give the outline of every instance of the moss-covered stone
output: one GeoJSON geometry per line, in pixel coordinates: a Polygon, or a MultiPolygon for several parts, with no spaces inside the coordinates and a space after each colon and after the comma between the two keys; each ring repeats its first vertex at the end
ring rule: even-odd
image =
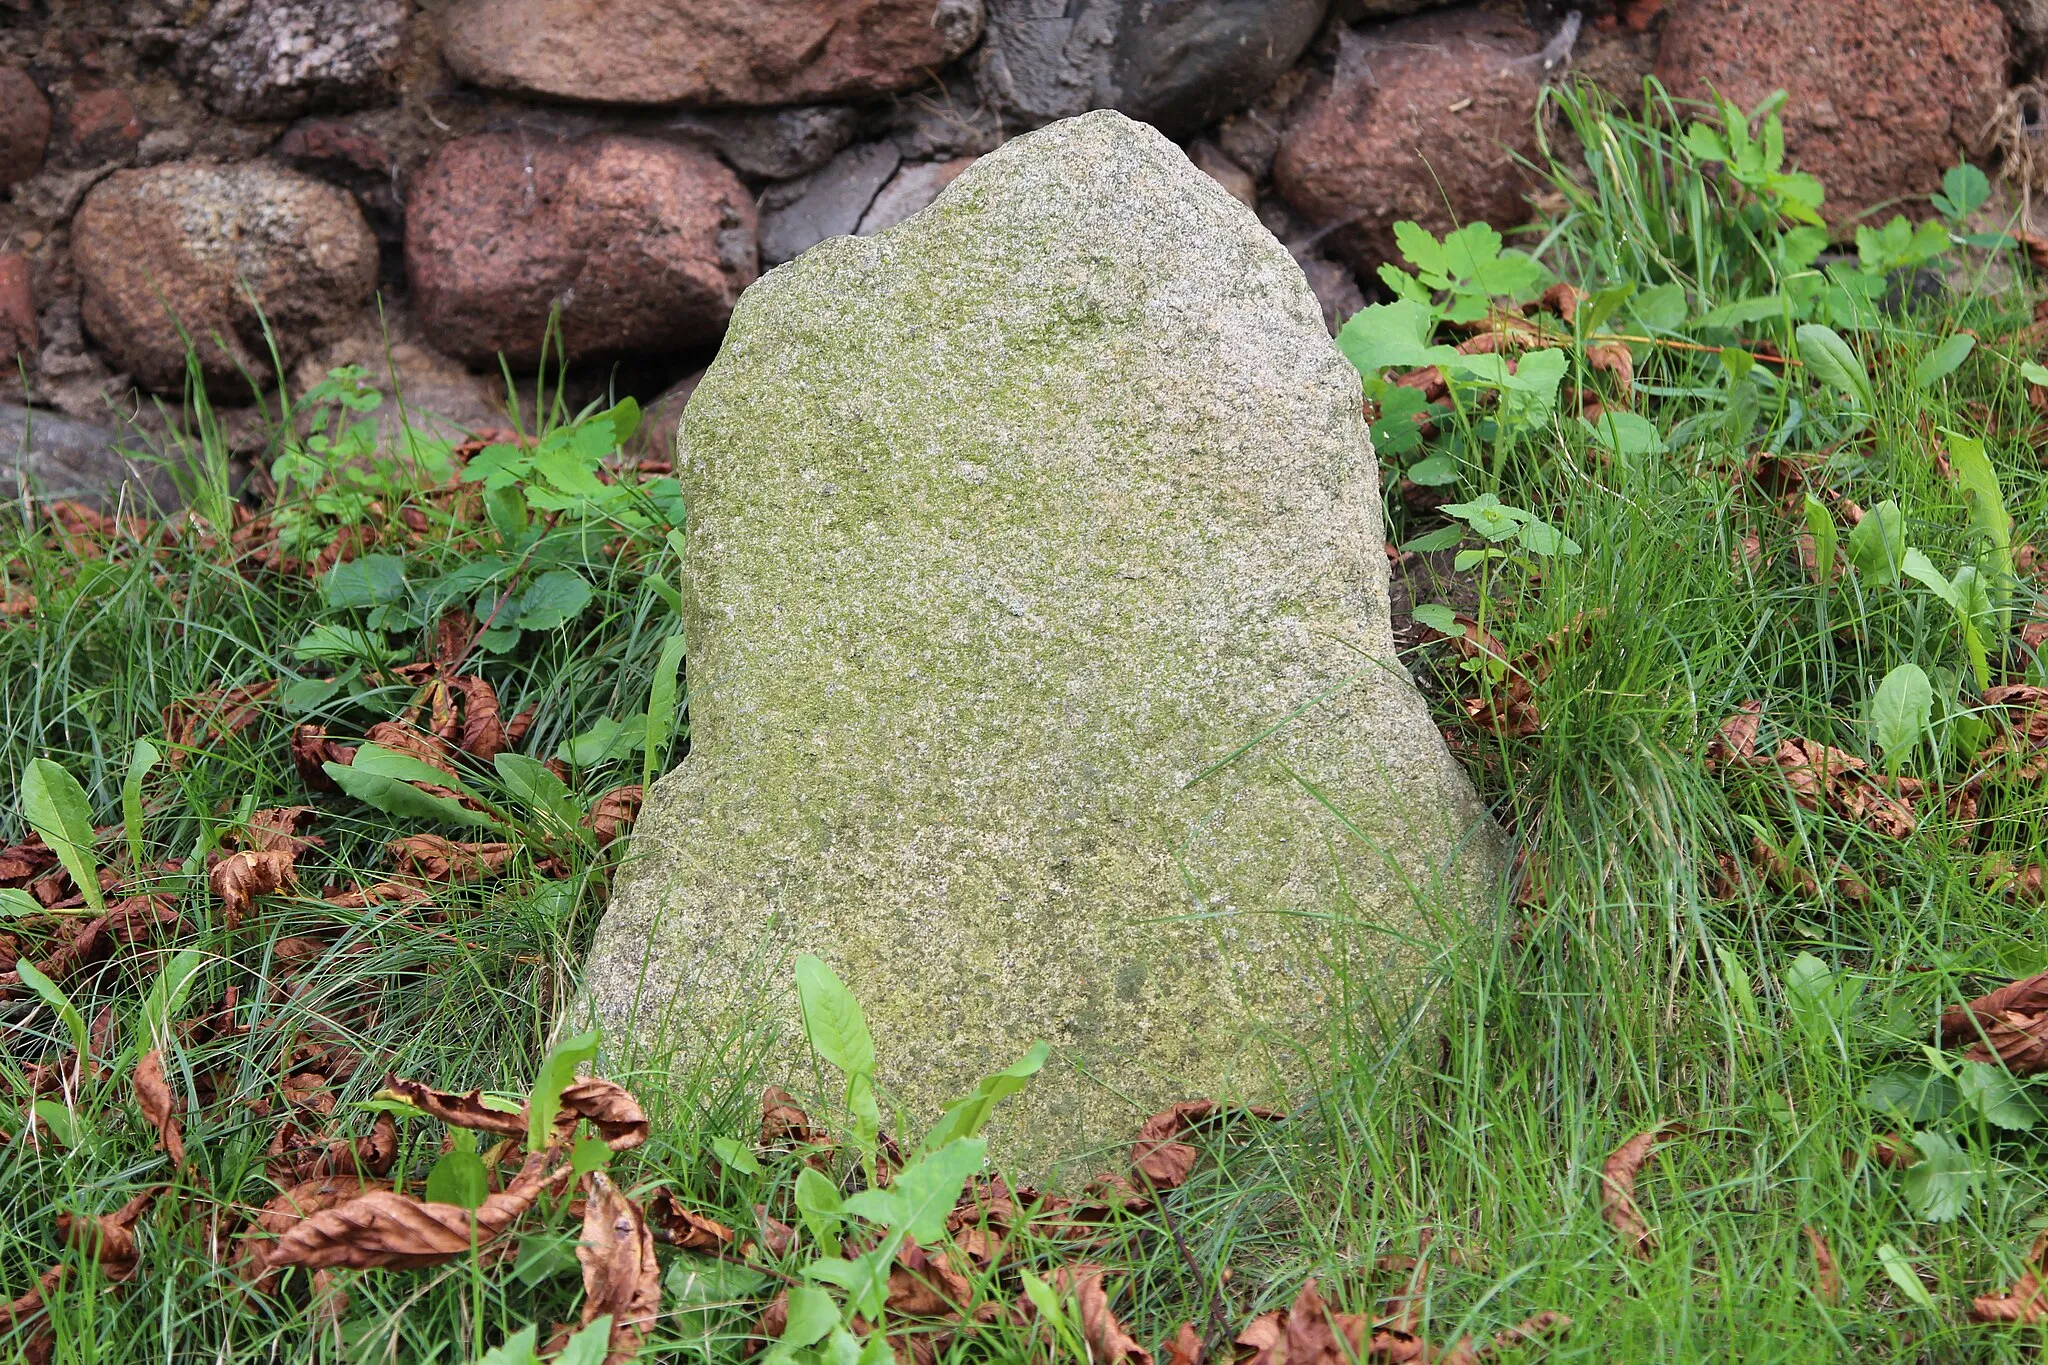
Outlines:
{"type": "MultiPolygon", "coordinates": [[[[1129,1134],[1154,1107],[1197,1094],[1273,1099],[1312,1076],[1326,1029],[1369,996],[1381,1007],[1410,998],[1433,915],[1479,904],[1499,872],[1496,837],[1392,651],[1377,483],[1356,374],[1332,348],[1300,269],[1257,221],[1151,129],[1106,111],[1052,125],[985,157],[924,212],[876,238],[831,240],[754,284],[685,415],[678,449],[690,510],[686,605],[693,752],[652,794],[588,965],[587,996],[603,1020],[696,1066],[759,1021],[793,1023],[788,958],[818,952],[861,997],[878,1039],[883,1079],[915,1131],[949,1098],[1044,1037],[1056,1060],[994,1125],[995,1151],[1033,1171],[1129,1134]]],[[[771,1078],[811,1076],[793,1032],[766,1050],[771,1078]]]]}

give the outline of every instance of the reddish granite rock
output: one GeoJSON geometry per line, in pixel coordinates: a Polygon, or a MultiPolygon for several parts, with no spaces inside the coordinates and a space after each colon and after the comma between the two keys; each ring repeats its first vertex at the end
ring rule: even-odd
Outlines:
{"type": "Polygon", "coordinates": [[[1534,109],[1544,72],[1536,59],[1545,39],[1514,17],[1466,11],[1403,20],[1347,37],[1331,88],[1302,112],[1281,143],[1273,168],[1274,185],[1312,231],[1330,230],[1324,249],[1363,273],[1398,257],[1391,228],[1397,220],[1414,220],[1439,235],[1462,223],[1482,220],[1502,228],[1524,222],[1531,183],[1514,163],[1513,153],[1535,154],[1534,109]]]}
{"type": "Polygon", "coordinates": [[[62,157],[71,166],[132,159],[145,131],[128,93],[114,86],[77,92],[61,110],[62,157]]]}
{"type": "Polygon", "coordinates": [[[414,178],[406,227],[405,259],[421,324],[436,347],[476,365],[491,362],[501,352],[520,366],[537,361],[549,311],[559,302],[563,343],[571,357],[715,344],[740,293],[757,273],[755,213],[751,197],[730,170],[702,149],[607,134],[562,144],[511,134],[485,134],[443,146],[414,178]]]}
{"type": "Polygon", "coordinates": [[[1942,173],[1976,143],[2006,90],[2011,48],[2006,18],[1989,0],[1679,0],[1667,12],[1655,72],[1676,96],[1700,98],[1710,85],[1747,110],[1781,87],[1790,93],[1785,112],[1786,145],[1792,161],[1822,178],[1827,194],[1822,214],[1837,227],[1883,201],[1909,196],[1900,209],[1926,212],[1924,196],[1939,188],[1942,173]]]}
{"type": "Polygon", "coordinates": [[[375,284],[378,249],[360,211],[348,193],[293,172],[258,162],[223,166],[181,163],[115,173],[88,193],[72,224],[72,247],[82,289],[81,316],[88,333],[145,387],[174,393],[185,383],[185,346],[173,318],[197,341],[207,388],[218,396],[248,396],[243,370],[263,381],[271,377],[270,351],[257,310],[242,292],[246,280],[289,366],[367,301],[375,284]]]}
{"type": "Polygon", "coordinates": [[[50,105],[40,89],[25,71],[15,68],[0,68],[0,190],[4,190],[36,173],[41,167],[52,124],[50,105]]]}
{"type": "Polygon", "coordinates": [[[632,104],[767,105],[877,95],[911,88],[973,45],[984,25],[983,0],[585,0],[456,0],[442,15],[442,54],[459,76],[486,87],[581,101],[632,104]]]}
{"type": "Polygon", "coordinates": [[[38,343],[38,328],[31,288],[29,261],[25,255],[17,252],[0,254],[0,384],[12,379],[18,384],[18,363],[32,363],[38,343]]]}

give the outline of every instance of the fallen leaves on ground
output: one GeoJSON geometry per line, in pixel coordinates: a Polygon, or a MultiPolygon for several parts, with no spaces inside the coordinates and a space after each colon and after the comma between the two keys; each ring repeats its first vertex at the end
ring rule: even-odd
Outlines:
{"type": "Polygon", "coordinates": [[[582,1267],[585,1297],[580,1321],[586,1326],[602,1315],[612,1315],[606,1365],[624,1365],[636,1356],[659,1311],[660,1271],[649,1226],[641,1210],[624,1196],[601,1171],[586,1176],[588,1192],[581,1239],[575,1253],[582,1267]]]}
{"type": "Polygon", "coordinates": [[[1978,1297],[1972,1301],[1971,1318],[1980,1322],[2031,1324],[2048,1318],[2048,1285],[2043,1284],[2048,1275],[2048,1231],[2042,1231],[2027,1254],[2025,1270],[2019,1279],[2003,1293],[1978,1297]]]}
{"type": "Polygon", "coordinates": [[[1808,1241],[1815,1267],[1816,1292],[1823,1301],[1832,1304],[1841,1304],[1844,1289],[1837,1264],[1828,1243],[1814,1227],[1807,1225],[1802,1229],[1808,1241]]]}
{"type": "Polygon", "coordinates": [[[1634,1255],[1647,1259],[1655,1247],[1655,1235],[1644,1220],[1634,1197],[1638,1175],[1658,1145],[1676,1134],[1671,1125],[1661,1125],[1632,1136],[1617,1148],[1601,1166],[1602,1215],[1634,1255]]]}
{"type": "Polygon", "coordinates": [[[1432,1362],[1436,1365],[1470,1365],[1508,1349],[1562,1333],[1572,1321],[1561,1313],[1543,1312],[1499,1332],[1488,1344],[1476,1347],[1469,1336],[1441,1349],[1430,1345],[1406,1311],[1377,1328],[1364,1316],[1333,1311],[1322,1298],[1316,1279],[1305,1283],[1288,1310],[1270,1312],[1255,1320],[1236,1339],[1239,1365],[1350,1365],[1359,1361],[1397,1365],[1432,1362]]]}
{"type": "Polygon", "coordinates": [[[594,804],[587,821],[601,847],[608,845],[635,822],[643,803],[643,788],[636,784],[617,787],[603,793],[594,804]]]}
{"type": "Polygon", "coordinates": [[[438,835],[422,834],[393,841],[388,847],[400,875],[431,882],[469,882],[502,875],[517,856],[518,846],[505,842],[457,842],[438,835]]]}
{"type": "Polygon", "coordinates": [[[556,1176],[564,1154],[556,1147],[529,1155],[516,1176],[504,1190],[487,1196],[474,1212],[455,1205],[430,1202],[387,1190],[372,1190],[346,1202],[322,1210],[299,1222],[268,1248],[263,1257],[264,1268],[413,1268],[442,1264],[493,1241],[529,1208],[556,1176]]]}
{"type": "Polygon", "coordinates": [[[1945,1046],[1967,1045],[1964,1055],[1967,1060],[1982,1062],[1998,1061],[2016,1076],[2028,1076],[2048,1069],[2048,972],[2012,982],[1968,1003],[1947,1008],[1940,1018],[1940,1035],[1945,1046]]]}
{"type": "Polygon", "coordinates": [[[189,750],[205,747],[240,733],[261,717],[265,704],[280,685],[274,679],[232,687],[212,689],[171,705],[164,710],[164,733],[169,744],[163,760],[173,770],[182,766],[189,750]]]}
{"type": "Polygon", "coordinates": [[[66,1243],[95,1257],[108,1281],[118,1283],[133,1279],[140,1255],[135,1236],[135,1224],[162,1192],[162,1187],[151,1187],[137,1194],[115,1212],[91,1217],[78,1216],[67,1213],[59,1214],[56,1221],[60,1235],[66,1243]]]}
{"type": "Polygon", "coordinates": [[[153,1048],[135,1066],[132,1081],[136,1101],[144,1116],[158,1135],[157,1148],[167,1153],[175,1165],[182,1166],[184,1161],[184,1147],[181,1127],[176,1114],[173,1097],[164,1075],[162,1051],[153,1048]]]}
{"type": "Polygon", "coordinates": [[[222,858],[209,869],[208,884],[214,895],[220,899],[224,918],[229,929],[238,929],[243,916],[253,908],[256,897],[296,886],[295,851],[289,847],[239,851],[222,858]]]}
{"type": "Polygon", "coordinates": [[[1132,1147],[1130,1159],[1137,1185],[1156,1192],[1174,1189],[1186,1182],[1198,1158],[1197,1150],[1182,1139],[1239,1113],[1266,1119],[1280,1117],[1274,1111],[1255,1109],[1232,1110],[1210,1099],[1179,1103],[1147,1119],[1132,1147]]]}

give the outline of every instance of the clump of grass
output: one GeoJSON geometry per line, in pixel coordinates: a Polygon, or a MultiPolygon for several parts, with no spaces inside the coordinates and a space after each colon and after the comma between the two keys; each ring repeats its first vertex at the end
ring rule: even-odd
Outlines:
{"type": "MultiPolygon", "coordinates": [[[[1427,614],[1444,720],[1518,848],[1516,887],[1499,916],[1447,930],[1417,1009],[1382,1020],[1374,981],[1352,981],[1329,1077],[1281,1120],[1191,1136],[1204,1158],[1178,1189],[1104,1210],[1094,1244],[1118,1319],[1148,1345],[1189,1321],[1213,1348],[1314,1279],[1338,1310],[1371,1314],[1399,1296],[1428,1341],[1481,1337],[1548,1308],[1577,1322],[1547,1353],[1561,1359],[2031,1359],[2039,1329],[1972,1323],[1969,1300],[2012,1284],[2048,1208],[2039,1086],[1943,1042],[1941,1010],[2048,964],[2037,930],[2043,786],[1994,744],[2035,702],[1985,699],[1963,621],[1979,632],[1993,683],[2043,682],[2027,625],[2048,616],[2024,554],[2003,571],[1982,490],[1955,476],[1960,438],[1982,441],[2015,549],[2040,532],[2034,279],[2020,255],[1968,221],[1978,186],[1959,168],[1926,230],[1873,225],[1853,258],[1811,233],[1815,187],[1771,157],[1770,110],[1696,110],[1651,87],[1640,115],[1582,89],[1555,92],[1546,165],[1565,206],[1528,235],[1527,262],[1483,231],[1413,246],[1396,345],[1373,312],[1344,342],[1368,374],[1398,536],[1466,556],[1470,600],[1427,614]],[[1829,747],[1914,783],[1903,832],[1801,791],[1770,755],[1788,739],[1829,747]],[[1990,610],[1962,616],[1855,522],[1891,504],[1905,544],[1943,574],[1980,569],[1990,610]],[[1628,1138],[1665,1135],[1635,1183],[1646,1255],[1603,1215],[1601,1167],[1628,1138]],[[1871,698],[1904,665],[1930,679],[1925,724],[1878,739],[1871,698]],[[1714,757],[1724,723],[1754,706],[1760,762],[1714,757]],[[1440,395],[1391,379],[1423,363],[1446,370],[1440,395]],[[1490,329],[1496,365],[1442,353],[1490,329]],[[1534,306],[1553,278],[1578,292],[1534,306]]],[[[334,907],[322,894],[386,880],[401,821],[345,796],[309,789],[290,752],[302,724],[349,743],[423,699],[399,665],[432,658],[449,607],[474,622],[460,666],[491,682],[506,717],[533,710],[521,752],[569,756],[567,790],[583,807],[642,774],[653,681],[673,662],[672,490],[622,477],[571,515],[515,439],[463,452],[371,440],[358,424],[365,377],[339,374],[311,403],[321,447],[280,421],[274,502],[144,530],[38,516],[5,529],[9,600],[37,603],[0,630],[0,771],[46,755],[77,775],[101,819],[117,811],[135,741],[164,739],[166,710],[233,687],[278,683],[247,724],[190,744],[144,786],[145,887],[177,897],[177,929],[89,964],[60,983],[85,1021],[111,1008],[115,1051],[135,1048],[152,971],[181,950],[205,961],[166,1055],[188,1110],[189,1165],[156,1154],[118,1076],[83,1082],[38,1124],[28,1067],[65,1055],[68,1027],[38,1000],[12,1001],[0,1062],[0,1283],[15,1292],[59,1260],[75,1273],[47,1297],[58,1359],[444,1360],[575,1311],[574,1225],[538,1224],[510,1266],[355,1276],[338,1314],[304,1284],[256,1298],[226,1263],[224,1208],[260,1206],[281,1122],[345,1130],[384,1072],[523,1093],[574,978],[616,849],[529,846],[497,878],[432,887],[432,906],[334,907]],[[267,896],[233,929],[204,885],[207,863],[258,810],[301,803],[319,810],[297,893],[267,896]],[[114,1294],[51,1229],[50,1207],[101,1214],[162,1183],[133,1279],[114,1294]],[[304,1037],[364,1059],[309,1108],[287,1054],[304,1037]],[[526,597],[547,573],[578,575],[589,593],[561,623],[526,597]],[[345,542],[358,569],[303,567],[345,542]]],[[[744,1230],[793,1199],[797,1168],[719,1155],[759,1124],[742,1077],[635,1075],[653,1133],[613,1174],[744,1230]]],[[[652,1358],[738,1359],[783,1266],[674,1261],[652,1358]]],[[[1006,1319],[934,1349],[948,1361],[1076,1354],[1006,1319]]],[[[528,439],[586,440],[600,462],[631,436],[620,414],[554,409],[528,439]]],[[[1049,1275],[1074,1249],[1026,1226],[1010,1258],[1049,1275]]],[[[398,1169],[416,1179],[439,1135],[408,1127],[398,1169]]],[[[498,798],[489,765],[456,757],[463,779],[498,798]]]]}

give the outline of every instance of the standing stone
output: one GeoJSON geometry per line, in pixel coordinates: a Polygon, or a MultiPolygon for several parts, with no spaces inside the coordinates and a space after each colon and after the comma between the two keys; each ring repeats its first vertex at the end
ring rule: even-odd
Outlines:
{"type": "Polygon", "coordinates": [[[1317,1043],[1344,1011],[1331,963],[1384,1006],[1408,998],[1433,917],[1477,908],[1499,868],[1495,834],[1392,651],[1377,479],[1356,374],[1334,349],[1299,269],[1256,219],[1153,130],[1106,111],[1053,125],[981,158],[922,213],[877,237],[828,241],[753,286],[684,416],[677,463],[691,506],[686,578],[693,749],[653,793],[587,966],[587,998],[616,1048],[632,1040],[694,1068],[762,1058],[747,1080],[805,1086],[812,1071],[791,1035],[790,955],[820,953],[859,996],[878,1040],[881,1079],[915,1133],[976,1078],[1047,1039],[1055,1060],[997,1122],[995,1151],[1028,1170],[1129,1135],[1154,1105],[1210,1093],[1272,1100],[1313,1079],[1317,1043]]]}
{"type": "Polygon", "coordinates": [[[72,224],[72,247],[82,289],[81,314],[86,331],[144,386],[162,392],[181,391],[186,375],[186,333],[197,349],[207,388],[217,397],[248,397],[248,376],[260,382],[271,379],[270,339],[290,366],[346,323],[374,291],[378,261],[375,239],[353,199],[343,190],[261,162],[227,166],[177,163],[112,174],[88,193],[72,224]]]}
{"type": "Polygon", "coordinates": [[[713,346],[742,290],[756,275],[756,220],[752,199],[731,171],[704,149],[627,136],[600,135],[565,143],[518,134],[484,134],[451,142],[438,150],[413,180],[405,229],[405,261],[421,323],[434,346],[471,364],[491,365],[500,352],[521,367],[538,361],[551,309],[560,306],[561,343],[571,358],[713,346]]]}
{"type": "Polygon", "coordinates": [[[457,0],[442,15],[442,54],[459,76],[489,88],[572,100],[622,104],[769,105],[872,96],[910,89],[975,44],[984,23],[983,0],[623,0],[457,0]]]}

